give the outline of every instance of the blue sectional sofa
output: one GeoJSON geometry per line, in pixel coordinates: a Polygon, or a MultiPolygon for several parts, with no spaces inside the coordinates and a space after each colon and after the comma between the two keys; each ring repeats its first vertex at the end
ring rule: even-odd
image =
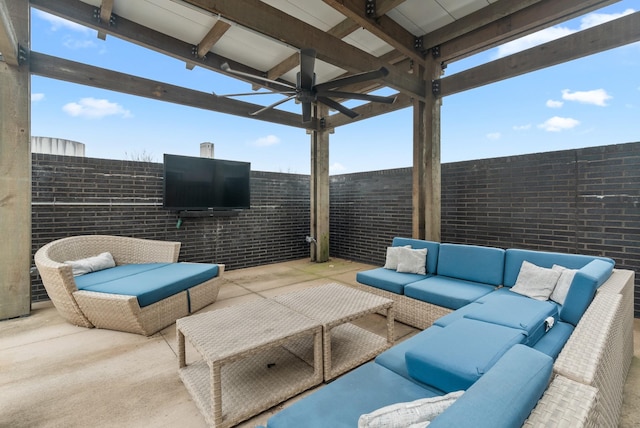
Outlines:
{"type": "Polygon", "coordinates": [[[104,235],[85,235],[65,238],[48,243],[37,251],[34,258],[39,273],[49,296],[59,313],[68,321],[78,326],[110,329],[146,335],[151,335],[179,319],[199,310],[216,300],[225,265],[221,264],[193,263],[177,263],[181,243],[104,235]]]}
{"type": "MultiPolygon", "coordinates": [[[[272,417],[268,422],[267,428],[384,426],[374,423],[357,425],[361,415],[376,419],[379,412],[397,415],[433,403],[419,404],[415,401],[434,396],[436,400],[464,391],[458,399],[433,420],[430,426],[483,427],[551,426],[569,421],[571,426],[616,426],[622,396],[622,386],[630,365],[633,313],[627,298],[633,299],[633,272],[616,270],[612,259],[580,255],[438,243],[405,238],[394,238],[392,246],[428,250],[419,270],[394,259],[398,269],[378,268],[358,273],[359,288],[391,298],[396,302],[396,319],[415,321],[424,330],[379,355],[375,360],[351,372],[272,417]],[[586,366],[575,367],[574,363],[592,352],[594,356],[586,366]],[[621,355],[608,361],[602,355],[621,355]],[[421,310],[429,312],[426,316],[416,313],[421,310]]],[[[399,416],[397,427],[426,427],[426,420],[412,426],[399,416]]],[[[406,255],[407,249],[396,252],[406,255]]],[[[391,259],[388,251],[387,266],[391,259]]]]}

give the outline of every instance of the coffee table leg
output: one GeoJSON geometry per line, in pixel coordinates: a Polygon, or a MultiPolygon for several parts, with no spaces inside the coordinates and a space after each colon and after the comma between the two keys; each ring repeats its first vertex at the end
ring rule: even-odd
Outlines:
{"type": "Polygon", "coordinates": [[[178,353],[178,356],[179,368],[182,368],[186,366],[185,345],[185,337],[183,333],[178,329],[177,330],[178,353]]]}
{"type": "Polygon", "coordinates": [[[391,345],[393,344],[395,340],[394,335],[394,308],[395,307],[391,306],[387,309],[386,313],[387,317],[387,342],[391,345]]]}
{"type": "Polygon", "coordinates": [[[215,426],[221,426],[222,422],[222,398],[221,375],[221,365],[219,362],[210,363],[210,372],[211,394],[211,407],[213,419],[215,422],[215,426]]]}

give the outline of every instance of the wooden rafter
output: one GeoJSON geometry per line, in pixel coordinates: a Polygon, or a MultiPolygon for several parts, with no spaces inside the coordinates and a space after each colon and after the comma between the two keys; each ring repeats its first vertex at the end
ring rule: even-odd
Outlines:
{"type": "MultiPolygon", "coordinates": [[[[100,22],[104,25],[109,26],[113,9],[114,0],[102,0],[100,8],[100,22]]],[[[98,38],[105,40],[107,35],[104,31],[98,30],[98,38]]]]}
{"type": "MultiPolygon", "coordinates": [[[[213,26],[197,46],[196,53],[198,58],[204,58],[211,49],[222,37],[229,29],[231,25],[221,20],[217,20],[213,26]]],[[[187,62],[187,68],[192,69],[196,64],[192,62],[187,62]]]]}
{"type": "Polygon", "coordinates": [[[419,51],[414,48],[415,36],[385,15],[380,15],[373,17],[368,17],[365,13],[363,1],[353,0],[322,0],[326,3],[361,26],[365,29],[378,37],[408,57],[419,63],[424,62],[424,55],[419,51]]]}
{"type": "Polygon", "coordinates": [[[275,40],[279,40],[283,42],[299,48],[313,46],[316,50],[318,59],[335,65],[351,72],[360,72],[375,69],[386,65],[389,69],[389,74],[383,79],[388,86],[421,99],[424,97],[425,83],[415,76],[409,75],[385,64],[376,57],[353,46],[311,25],[297,19],[259,0],[221,0],[213,2],[209,0],[185,0],[185,2],[212,13],[218,14],[247,28],[258,32],[275,40]]]}
{"type": "Polygon", "coordinates": [[[587,56],[635,42],[640,41],[640,11],[631,14],[526,50],[441,79],[440,84],[441,96],[447,96],[551,66],[587,56]]]}
{"type": "Polygon", "coordinates": [[[19,47],[18,41],[6,3],[4,1],[0,1],[0,52],[4,61],[9,65],[16,66],[19,64],[19,47]]]}

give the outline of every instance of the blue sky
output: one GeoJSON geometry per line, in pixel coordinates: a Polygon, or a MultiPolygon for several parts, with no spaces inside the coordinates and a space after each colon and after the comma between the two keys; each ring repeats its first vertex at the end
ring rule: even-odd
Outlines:
{"type": "MultiPolygon", "coordinates": [[[[444,98],[442,109],[441,159],[443,163],[640,141],[640,42],[444,98]]],[[[59,81],[33,76],[31,103],[32,114],[31,135],[67,139],[84,143],[86,157],[126,159],[145,153],[161,163],[163,153],[198,156],[201,142],[215,143],[215,158],[250,161],[254,170],[308,174],[310,170],[310,137],[302,130],[59,81]]],[[[34,10],[32,14],[32,50],[160,81],[208,92],[226,93],[250,91],[249,85],[197,67],[189,72],[184,63],[110,36],[104,41],[97,38],[94,31],[34,10]]],[[[339,127],[330,137],[330,173],[339,174],[406,167],[412,166],[412,108],[339,127]]],[[[447,75],[579,30],[635,10],[638,2],[625,0],[595,12],[448,66],[447,75]]]]}

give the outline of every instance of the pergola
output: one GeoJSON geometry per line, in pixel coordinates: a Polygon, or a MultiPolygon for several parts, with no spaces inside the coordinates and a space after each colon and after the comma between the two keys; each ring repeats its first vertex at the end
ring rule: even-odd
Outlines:
{"type": "Polygon", "coordinates": [[[201,0],[0,0],[0,163],[0,237],[0,320],[25,315],[30,309],[31,222],[30,79],[32,74],[304,129],[311,135],[311,232],[318,244],[311,247],[311,260],[326,261],[329,255],[329,134],[337,127],[412,106],[413,110],[413,237],[440,241],[440,101],[442,97],[631,43],[640,40],[640,11],[542,45],[443,78],[443,71],[448,64],[611,4],[616,0],[201,0]],[[315,82],[319,83],[385,67],[389,73],[375,80],[355,83],[339,89],[365,95],[382,88],[396,96],[394,104],[367,102],[351,109],[356,117],[332,111],[324,104],[313,102],[311,121],[303,122],[303,116],[277,108],[262,109],[266,106],[218,96],[47,55],[30,50],[30,11],[32,7],[96,30],[99,38],[117,37],[183,61],[188,69],[198,67],[247,81],[256,90],[296,86],[300,49],[312,48],[316,50],[315,82]]]}

